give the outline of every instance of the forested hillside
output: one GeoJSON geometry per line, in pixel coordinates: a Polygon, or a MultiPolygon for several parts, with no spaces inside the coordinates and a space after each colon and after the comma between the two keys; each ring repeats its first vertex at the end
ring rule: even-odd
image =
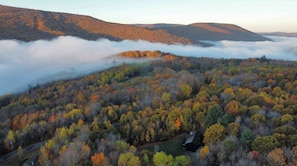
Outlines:
{"type": "Polygon", "coordinates": [[[28,41],[42,39],[50,39],[59,36],[69,35],[91,40],[96,40],[99,38],[106,38],[112,40],[144,40],[152,42],[157,42],[171,44],[175,43],[188,44],[199,44],[199,42],[193,42],[188,39],[171,34],[163,30],[151,30],[134,26],[107,22],[86,16],[71,14],[52,12],[19,8],[4,6],[0,5],[0,39],[15,39],[28,41]]]}
{"type": "Polygon", "coordinates": [[[212,41],[228,40],[235,41],[270,41],[272,40],[268,38],[256,33],[249,31],[248,30],[233,24],[211,23],[195,23],[187,25],[173,24],[141,24],[137,26],[142,27],[146,27],[150,29],[161,29],[178,36],[184,37],[193,41],[211,40],[212,41]]]}
{"type": "Polygon", "coordinates": [[[139,64],[123,64],[105,71],[89,75],[75,80],[61,81],[35,87],[22,94],[16,95],[2,96],[0,100],[0,150],[1,154],[45,140],[47,141],[40,149],[38,160],[39,165],[168,165],[292,165],[297,162],[297,63],[288,61],[272,60],[266,58],[234,59],[221,59],[181,57],[157,51],[153,52],[134,51],[123,53],[122,56],[137,57],[158,57],[157,59],[139,64]],[[191,131],[198,131],[204,134],[203,145],[192,158],[185,156],[173,156],[163,152],[144,150],[137,150],[137,146],[149,143],[168,140],[177,135],[191,131]]]}
{"type": "Polygon", "coordinates": [[[16,39],[25,41],[29,41],[41,39],[51,39],[58,36],[64,36],[68,35],[90,40],[96,40],[99,38],[105,38],[116,41],[121,40],[145,40],[150,42],[154,42],[170,44],[191,44],[205,46],[210,46],[207,44],[200,41],[202,40],[222,40],[245,41],[269,41],[270,39],[235,25],[230,24],[212,23],[196,23],[187,25],[171,24],[152,24],[148,25],[142,24],[137,24],[133,25],[114,23],[103,21],[89,16],[45,11],[20,8],[11,7],[0,5],[0,39],[16,39]]]}

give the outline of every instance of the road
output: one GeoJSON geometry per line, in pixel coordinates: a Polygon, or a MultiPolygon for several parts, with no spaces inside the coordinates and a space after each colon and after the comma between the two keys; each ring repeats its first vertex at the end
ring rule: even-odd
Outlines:
{"type": "MultiPolygon", "coordinates": [[[[11,152],[2,156],[0,156],[0,164],[8,161],[14,159],[18,157],[18,152],[17,150],[12,152],[11,152]]],[[[40,148],[47,140],[40,142],[26,147],[22,149],[23,154],[31,152],[36,150],[40,148]]]]}

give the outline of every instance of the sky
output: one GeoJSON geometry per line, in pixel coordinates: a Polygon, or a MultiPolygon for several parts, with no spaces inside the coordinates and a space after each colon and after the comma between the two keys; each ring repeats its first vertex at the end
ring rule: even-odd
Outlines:
{"type": "Polygon", "coordinates": [[[129,24],[142,23],[140,24],[161,23],[169,23],[188,24],[198,22],[205,22],[228,23],[235,24],[252,31],[257,32],[297,32],[297,0],[182,0],[87,0],[86,1],[78,0],[0,0],[0,4],[10,6],[20,7],[50,11],[65,12],[75,14],[88,15],[105,21],[112,22],[129,24]]]}

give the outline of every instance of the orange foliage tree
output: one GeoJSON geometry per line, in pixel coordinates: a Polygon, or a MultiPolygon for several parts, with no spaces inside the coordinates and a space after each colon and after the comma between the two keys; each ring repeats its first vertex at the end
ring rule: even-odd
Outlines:
{"type": "Polygon", "coordinates": [[[105,153],[99,152],[101,153],[97,153],[92,156],[91,155],[92,166],[102,166],[107,165],[108,160],[106,158],[104,154],[105,153]]]}
{"type": "Polygon", "coordinates": [[[205,157],[210,153],[209,148],[206,144],[204,147],[200,149],[200,157],[203,158],[205,157]]]}
{"type": "Polygon", "coordinates": [[[237,101],[233,100],[231,101],[225,106],[225,110],[233,116],[236,116],[240,114],[240,103],[237,101]]]}
{"type": "Polygon", "coordinates": [[[268,157],[268,161],[271,165],[275,165],[284,166],[286,165],[286,158],[285,158],[283,150],[279,148],[277,148],[273,150],[266,156],[268,157]]]}

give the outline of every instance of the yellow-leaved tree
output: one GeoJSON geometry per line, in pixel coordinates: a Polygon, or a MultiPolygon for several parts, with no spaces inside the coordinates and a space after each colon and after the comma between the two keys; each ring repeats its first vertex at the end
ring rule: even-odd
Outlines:
{"type": "Polygon", "coordinates": [[[221,139],[222,139],[225,133],[225,127],[220,124],[214,124],[212,125],[208,128],[206,130],[204,134],[204,136],[203,143],[206,144],[211,144],[215,143],[221,139]]]}
{"type": "Polygon", "coordinates": [[[118,162],[118,166],[127,166],[125,165],[129,166],[127,165],[132,166],[137,166],[141,165],[141,162],[139,157],[134,155],[133,153],[129,152],[125,153],[124,153],[119,156],[118,162]]]}

